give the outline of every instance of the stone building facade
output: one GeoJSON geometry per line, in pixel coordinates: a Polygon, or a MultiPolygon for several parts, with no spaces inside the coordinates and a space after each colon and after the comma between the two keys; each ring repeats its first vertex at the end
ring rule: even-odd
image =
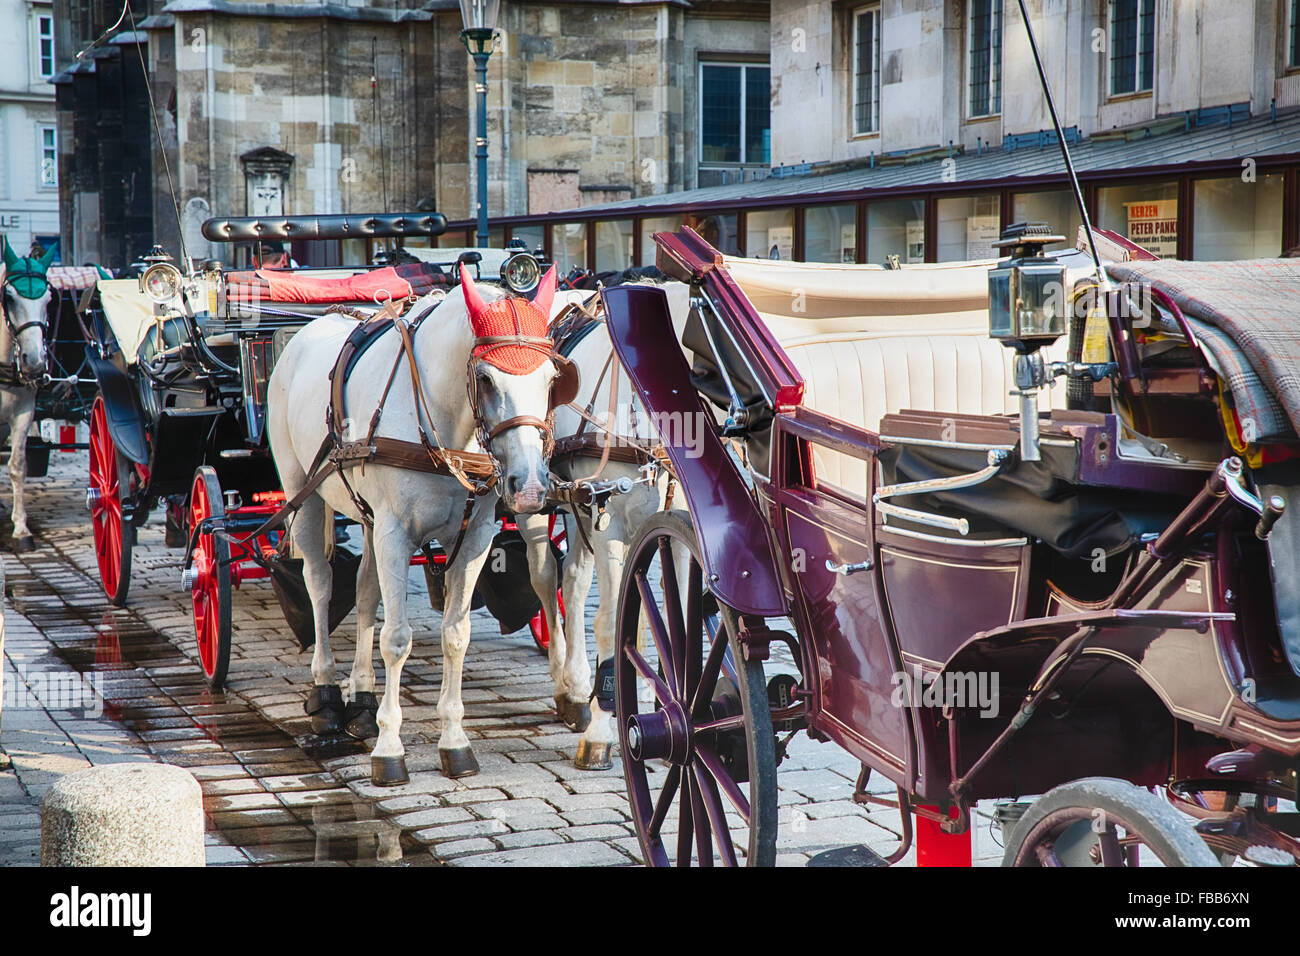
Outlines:
{"type": "Polygon", "coordinates": [[[0,235],[6,235],[17,252],[25,256],[33,240],[48,244],[58,236],[58,196],[57,163],[53,161],[57,146],[54,93],[47,80],[53,74],[55,45],[52,7],[47,0],[0,0],[0,22],[5,28],[0,33],[0,235]]]}
{"type": "MultiPolygon", "coordinates": [[[[144,43],[158,114],[158,132],[142,134],[153,146],[148,172],[153,238],[198,258],[229,253],[202,240],[198,227],[209,215],[296,214],[436,209],[455,221],[472,216],[476,169],[472,160],[473,64],[460,41],[460,14],[455,0],[381,0],[363,5],[293,0],[157,0],[128,41],[144,43]]],[[[494,217],[552,210],[678,190],[699,184],[696,70],[700,53],[767,64],[768,3],[747,0],[575,0],[561,3],[505,0],[496,51],[489,63],[489,211],[494,217]]],[[[64,163],[81,170],[82,188],[63,197],[64,230],[72,248],[109,250],[94,235],[96,219],[85,210],[120,187],[119,170],[107,170],[108,183],[97,183],[87,164],[67,152],[64,163]]],[[[67,96],[61,108],[69,142],[87,127],[86,106],[67,96]]],[[[56,0],[75,29],[102,0],[56,0]]],[[[84,46],[105,24],[87,22],[68,47],[84,46]]],[[[112,258],[138,256],[147,250],[136,240],[112,258]]],[[[316,261],[317,250],[301,250],[300,261],[316,261]]],[[[127,44],[119,35],[104,46],[127,44]]]]}

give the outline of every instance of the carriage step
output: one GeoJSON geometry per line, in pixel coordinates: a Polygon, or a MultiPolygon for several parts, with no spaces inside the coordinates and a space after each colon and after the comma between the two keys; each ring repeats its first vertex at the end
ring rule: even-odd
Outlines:
{"type": "Polygon", "coordinates": [[[863,845],[851,845],[821,852],[810,858],[806,866],[811,867],[888,867],[888,863],[876,853],[863,845]]]}

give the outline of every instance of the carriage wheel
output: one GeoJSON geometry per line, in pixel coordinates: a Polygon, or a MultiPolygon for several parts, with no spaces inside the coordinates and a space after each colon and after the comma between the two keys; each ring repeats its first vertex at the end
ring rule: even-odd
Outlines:
{"type": "Polygon", "coordinates": [[[89,428],[89,484],[87,503],[91,513],[93,539],[102,585],[110,603],[120,607],[125,604],[130,581],[132,550],[135,542],[136,528],[132,521],[124,517],[124,504],[129,498],[131,464],[117,449],[108,428],[106,409],[102,395],[95,398],[89,428]]]}
{"type": "Polygon", "coordinates": [[[699,548],[689,518],[673,511],[651,518],[631,547],[620,594],[616,651],[616,709],[625,781],[645,862],[655,866],[680,865],[738,865],[742,847],[747,865],[774,865],[777,827],[777,800],[775,744],[761,661],[745,659],[738,637],[737,614],[717,603],[705,589],[699,548]],[[637,648],[638,622],[643,613],[652,639],[644,655],[637,648]],[[656,701],[640,713],[638,681],[648,682],[656,701]],[[687,582],[684,601],[680,592],[680,580],[687,582]],[[684,559],[689,567],[677,570],[684,559]]]}
{"type": "MultiPolygon", "coordinates": [[[[219,690],[223,685],[228,671],[231,643],[231,586],[230,549],[228,539],[216,534],[200,534],[196,536],[188,581],[191,587],[194,623],[201,664],[208,686],[219,690]]],[[[196,471],[190,494],[189,509],[189,526],[192,530],[209,517],[223,517],[225,513],[220,485],[215,472],[210,466],[201,466],[196,471]]]]}
{"type": "Polygon", "coordinates": [[[1151,793],[1125,781],[1111,778],[1089,778],[1056,787],[1034,803],[1017,824],[1005,850],[1003,866],[1133,867],[1144,863],[1168,866],[1219,866],[1219,860],[1193,828],[1193,821],[1151,793]]]}

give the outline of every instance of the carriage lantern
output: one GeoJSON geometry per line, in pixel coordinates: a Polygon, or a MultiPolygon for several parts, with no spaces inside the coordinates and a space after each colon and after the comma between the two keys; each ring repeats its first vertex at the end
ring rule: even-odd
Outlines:
{"type": "Polygon", "coordinates": [[[1064,237],[1052,234],[1046,223],[1015,223],[1006,228],[995,247],[1009,251],[1009,258],[1000,261],[989,273],[989,328],[991,336],[1022,353],[1028,353],[1051,344],[1066,333],[1065,283],[1067,270],[1054,257],[1044,254],[1044,245],[1064,241],[1064,237]]]}

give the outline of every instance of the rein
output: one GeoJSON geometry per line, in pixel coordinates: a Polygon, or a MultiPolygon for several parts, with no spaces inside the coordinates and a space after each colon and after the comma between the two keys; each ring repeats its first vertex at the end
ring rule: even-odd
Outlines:
{"type": "MultiPolygon", "coordinates": [[[[8,309],[3,308],[3,302],[0,296],[0,311],[3,315],[4,323],[12,338],[11,347],[12,356],[6,364],[0,366],[0,385],[36,387],[43,380],[49,361],[43,363],[40,372],[34,375],[27,375],[21,372],[17,353],[20,334],[32,328],[39,328],[48,333],[48,316],[34,319],[16,325],[8,309]]],[[[40,300],[49,289],[47,270],[39,268],[39,264],[31,258],[22,258],[6,271],[2,286],[12,286],[16,295],[30,301],[40,300]],[[35,295],[27,295],[16,285],[20,281],[27,283],[29,291],[38,290],[35,295]]],[[[42,336],[43,351],[48,351],[48,343],[42,336]]]]}

